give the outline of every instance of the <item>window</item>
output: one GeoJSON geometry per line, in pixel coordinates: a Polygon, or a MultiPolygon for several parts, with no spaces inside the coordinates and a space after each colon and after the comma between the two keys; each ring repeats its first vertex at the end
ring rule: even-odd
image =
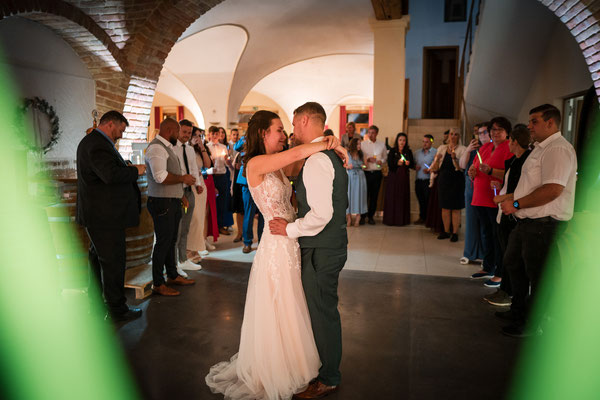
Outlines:
{"type": "Polygon", "coordinates": [[[467,0],[445,0],[444,22],[465,22],[467,19],[467,0]]]}

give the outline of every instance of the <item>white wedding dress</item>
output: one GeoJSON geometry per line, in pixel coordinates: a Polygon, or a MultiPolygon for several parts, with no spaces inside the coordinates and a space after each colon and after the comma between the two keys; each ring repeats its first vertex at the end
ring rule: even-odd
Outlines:
{"type": "Polygon", "coordinates": [[[270,234],[268,222],[276,216],[291,222],[295,219],[295,213],[290,203],[292,188],[290,183],[281,171],[266,174],[262,183],[254,188],[249,186],[252,197],[265,219],[265,228],[253,262],[248,284],[239,351],[229,362],[222,362],[212,367],[205,380],[213,393],[223,393],[226,399],[237,400],[274,399],[288,399],[308,385],[309,381],[317,376],[320,362],[314,338],[301,280],[300,248],[296,239],[270,234]]]}

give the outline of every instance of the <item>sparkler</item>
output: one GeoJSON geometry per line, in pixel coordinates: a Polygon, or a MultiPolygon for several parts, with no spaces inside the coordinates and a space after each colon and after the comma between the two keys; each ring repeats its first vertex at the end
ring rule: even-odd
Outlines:
{"type": "Polygon", "coordinates": [[[480,162],[480,164],[483,164],[482,158],[478,150],[477,153],[476,153],[480,162]]]}

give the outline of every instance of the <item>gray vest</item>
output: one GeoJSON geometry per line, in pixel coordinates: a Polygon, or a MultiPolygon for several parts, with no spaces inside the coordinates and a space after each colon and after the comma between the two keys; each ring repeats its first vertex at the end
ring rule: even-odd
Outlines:
{"type": "MultiPolygon", "coordinates": [[[[348,241],[346,227],[346,212],[348,205],[348,174],[342,162],[333,150],[327,150],[323,152],[329,157],[333,165],[335,173],[333,184],[332,200],[334,212],[332,218],[322,231],[315,236],[309,237],[301,237],[298,239],[301,248],[339,248],[347,246],[348,241]]],[[[310,209],[307,202],[307,197],[306,188],[303,181],[303,170],[301,170],[296,186],[296,194],[298,202],[298,217],[301,218],[305,216],[310,209]]]]}
{"type": "MultiPolygon", "coordinates": [[[[148,180],[148,194],[150,197],[169,198],[182,198],[184,193],[182,183],[173,184],[169,185],[156,182],[153,176],[152,169],[147,159],[146,161],[146,173],[148,180]]],[[[179,159],[174,152],[157,138],[156,138],[149,144],[148,148],[153,145],[160,145],[168,152],[167,166],[166,171],[175,175],[182,175],[179,159]]]]}

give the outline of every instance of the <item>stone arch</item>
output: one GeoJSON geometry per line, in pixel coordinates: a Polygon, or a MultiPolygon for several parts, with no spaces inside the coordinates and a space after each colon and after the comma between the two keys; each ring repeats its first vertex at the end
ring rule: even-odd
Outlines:
{"type": "Polygon", "coordinates": [[[597,96],[600,98],[600,0],[538,0],[552,11],[567,27],[579,45],[589,69],[596,91],[597,96]]]}
{"type": "Polygon", "coordinates": [[[127,84],[127,74],[123,71],[121,52],[108,35],[93,19],[71,4],[61,0],[49,0],[44,2],[25,0],[18,2],[9,2],[0,9],[0,19],[15,16],[25,18],[45,25],[68,43],[88,68],[96,84],[96,107],[102,113],[111,109],[122,109],[124,103],[127,84]]]}

